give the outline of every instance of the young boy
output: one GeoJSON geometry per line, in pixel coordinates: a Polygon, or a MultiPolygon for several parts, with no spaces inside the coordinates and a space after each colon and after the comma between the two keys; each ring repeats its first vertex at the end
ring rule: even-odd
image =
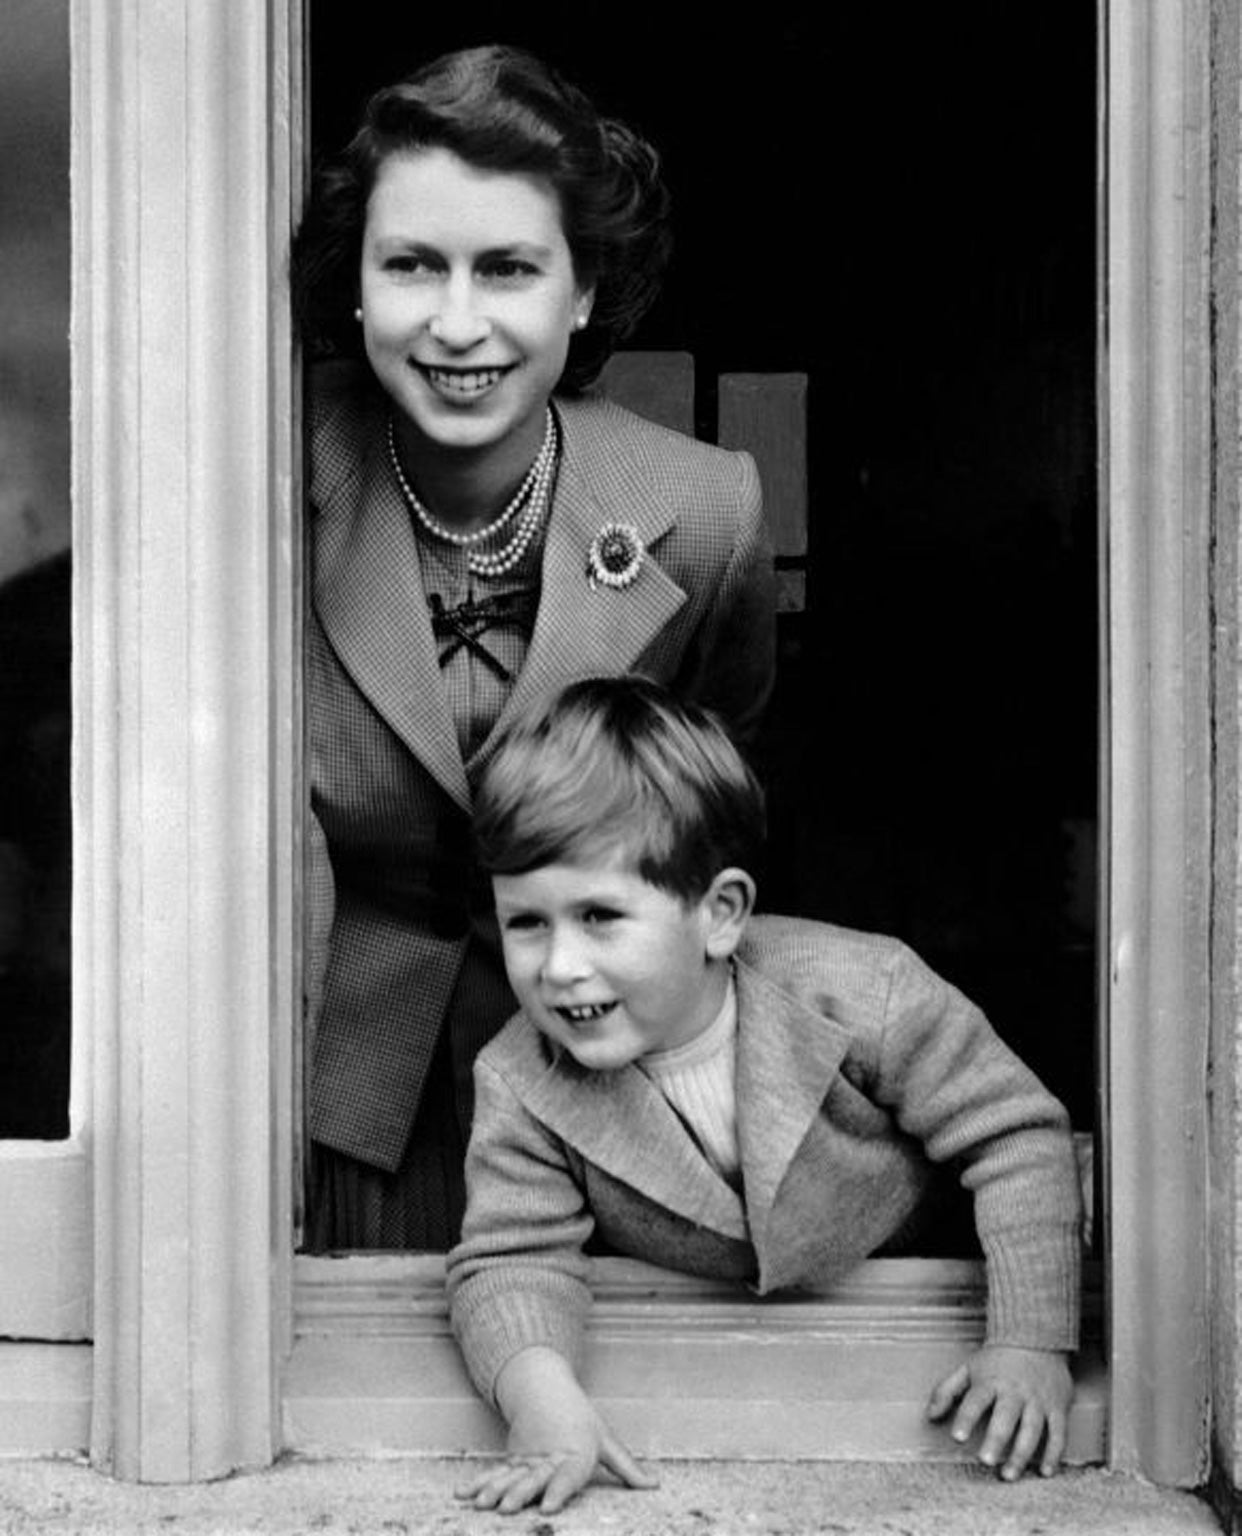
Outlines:
{"type": "Polygon", "coordinates": [[[481,1508],[559,1510],[601,1464],[633,1487],[653,1483],[602,1420],[575,1375],[590,1299],[587,1239],[664,1267],[747,1282],[761,1294],[794,1286],[821,1289],[911,1223],[938,1165],[952,1164],[972,1198],[989,1280],[987,1342],[933,1390],[927,1410],[962,1442],[986,1422],[979,1458],[1016,1479],[1035,1455],[1044,1476],[1055,1472],[1063,1452],[1072,1386],[1066,1354],[1077,1346],[1080,1197],[1067,1114],[971,1004],[897,941],[804,920],[751,915],[764,819],[760,790],[719,724],[650,683],[632,678],[576,682],[509,732],[487,769],[476,804],[475,837],[493,883],[507,971],[522,1010],[479,1055],[463,1239],[447,1258],[452,1322],[474,1382],[509,1422],[509,1458],[458,1490],[481,1508]]]}

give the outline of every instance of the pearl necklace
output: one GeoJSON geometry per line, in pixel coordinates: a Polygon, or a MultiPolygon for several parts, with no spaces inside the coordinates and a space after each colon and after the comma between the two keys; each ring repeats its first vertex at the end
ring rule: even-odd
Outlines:
{"type": "Polygon", "coordinates": [[[544,437],[539,451],[514,495],[499,516],[482,528],[468,533],[461,533],[446,527],[435,519],[414,491],[402,468],[397,450],[394,423],[390,415],[387,426],[387,443],[390,460],[400,489],[411,511],[427,533],[439,540],[467,550],[467,566],[474,575],[493,579],[506,574],[518,564],[526,552],[545,517],[558,449],[556,425],[552,411],[548,407],[544,437]],[[497,549],[484,551],[474,547],[502,532],[510,523],[514,525],[507,541],[497,549]]]}

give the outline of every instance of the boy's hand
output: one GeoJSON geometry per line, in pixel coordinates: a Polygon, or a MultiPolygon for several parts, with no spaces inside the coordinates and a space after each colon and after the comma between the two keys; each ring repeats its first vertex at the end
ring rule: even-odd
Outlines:
{"type": "Polygon", "coordinates": [[[984,1346],[934,1388],[927,1406],[928,1417],[941,1421],[956,1407],[950,1431],[954,1439],[964,1443],[985,1419],[989,1421],[977,1456],[987,1466],[1001,1466],[1001,1476],[1007,1480],[1019,1478],[1043,1443],[1038,1469],[1044,1477],[1055,1474],[1065,1450],[1069,1408],[1074,1390],[1066,1356],[1062,1352],[1005,1346],[984,1346]]]}
{"type": "Polygon", "coordinates": [[[556,1513],[589,1483],[597,1467],[602,1465],[630,1488],[654,1488],[659,1480],[642,1470],[625,1445],[609,1429],[562,1359],[549,1350],[534,1347],[515,1357],[503,1370],[497,1394],[510,1425],[507,1460],[455,1489],[456,1497],[471,1501],[476,1508],[512,1513],[537,1502],[541,1513],[556,1513]]]}

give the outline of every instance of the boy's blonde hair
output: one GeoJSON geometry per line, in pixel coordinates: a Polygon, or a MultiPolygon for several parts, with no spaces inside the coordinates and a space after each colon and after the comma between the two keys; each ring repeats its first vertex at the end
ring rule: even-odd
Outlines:
{"type": "Polygon", "coordinates": [[[719,871],[733,865],[753,872],[761,855],[765,833],[764,802],[758,783],[719,721],[707,710],[677,701],[666,689],[644,677],[595,677],[572,683],[527,713],[505,733],[482,778],[475,804],[474,833],[480,863],[491,874],[518,874],[553,863],[574,863],[618,852],[644,880],[688,903],[702,897],[719,871]]]}

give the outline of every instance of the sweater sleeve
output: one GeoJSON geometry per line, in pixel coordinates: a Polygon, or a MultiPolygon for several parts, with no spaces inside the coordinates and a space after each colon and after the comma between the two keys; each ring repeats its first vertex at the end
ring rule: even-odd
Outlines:
{"type": "Polygon", "coordinates": [[[977,1007],[903,946],[895,963],[879,1054],[875,1097],[893,1112],[902,1129],[919,1140],[932,1161],[959,1165],[963,1186],[973,1193],[976,1226],[988,1269],[988,1343],[1065,1350],[1077,1348],[1080,1307],[1082,1199],[1068,1116],[1062,1105],[994,1031],[977,1007]]]}
{"type": "Polygon", "coordinates": [[[502,1367],[517,1352],[534,1345],[550,1346],[578,1368],[591,1298],[584,1247],[594,1224],[560,1143],[531,1115],[501,1075],[481,1058],[475,1064],[476,1111],[466,1163],[467,1207],[461,1240],[446,1258],[451,1322],[473,1382],[487,1401],[495,1403],[495,1383],[502,1367]]]}

